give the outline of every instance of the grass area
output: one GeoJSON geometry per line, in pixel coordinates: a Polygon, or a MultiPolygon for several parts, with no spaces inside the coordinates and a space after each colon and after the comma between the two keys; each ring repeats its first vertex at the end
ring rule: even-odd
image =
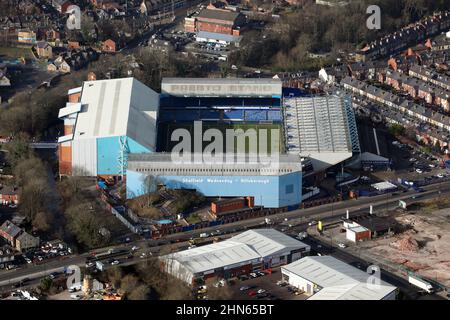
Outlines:
{"type": "MultiPolygon", "coordinates": [[[[249,135],[252,132],[248,130],[255,130],[260,138],[262,130],[267,130],[267,141],[268,149],[272,151],[272,147],[276,150],[284,151],[282,142],[283,136],[282,129],[280,124],[275,124],[239,123],[235,124],[217,123],[208,123],[202,122],[202,130],[203,134],[209,129],[217,129],[223,133],[223,139],[224,151],[226,150],[227,134],[227,129],[237,130],[242,129],[245,135],[249,135]],[[279,131],[279,137],[276,146],[272,146],[272,139],[271,130],[278,129],[279,131]]],[[[194,123],[172,123],[168,124],[162,125],[160,129],[160,145],[165,151],[169,151],[173,149],[173,147],[179,143],[178,141],[172,142],[170,137],[176,129],[187,129],[190,133],[192,150],[194,150],[194,123]]],[[[248,136],[243,137],[236,133],[234,144],[235,152],[238,151],[238,139],[245,138],[245,152],[249,152],[249,144],[250,140],[248,136]]],[[[212,142],[204,140],[202,144],[204,148],[212,142]]]]}
{"type": "Polygon", "coordinates": [[[0,61],[5,60],[14,60],[21,57],[28,59],[32,58],[31,50],[28,48],[7,47],[0,47],[0,61]]]}
{"type": "Polygon", "coordinates": [[[450,199],[442,198],[435,200],[437,199],[417,203],[415,207],[414,205],[411,209],[418,210],[423,213],[431,213],[435,211],[443,209],[450,208],[450,199]]]}
{"type": "Polygon", "coordinates": [[[201,218],[197,215],[199,214],[194,213],[189,215],[184,219],[189,223],[187,224],[195,224],[201,222],[201,218]]]}

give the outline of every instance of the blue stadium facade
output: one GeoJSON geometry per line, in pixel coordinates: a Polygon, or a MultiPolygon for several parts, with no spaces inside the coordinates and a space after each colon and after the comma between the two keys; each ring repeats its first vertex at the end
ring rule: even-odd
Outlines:
{"type": "MultiPolygon", "coordinates": [[[[288,174],[273,176],[214,176],[184,175],[179,176],[171,175],[166,176],[162,175],[157,176],[160,183],[171,189],[192,189],[197,191],[207,197],[253,197],[255,205],[260,205],[269,208],[276,208],[299,205],[301,201],[302,182],[301,171],[288,174]]],[[[128,169],[126,182],[127,186],[127,197],[132,198],[143,194],[145,189],[143,185],[145,180],[146,174],[128,169]]]]}

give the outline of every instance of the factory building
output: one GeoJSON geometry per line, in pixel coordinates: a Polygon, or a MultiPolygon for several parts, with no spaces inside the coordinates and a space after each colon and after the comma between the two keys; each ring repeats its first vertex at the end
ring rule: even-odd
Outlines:
{"type": "Polygon", "coordinates": [[[253,271],[257,271],[286,264],[297,260],[309,253],[310,249],[309,246],[282,233],[273,229],[258,229],[247,231],[224,241],[215,243],[170,254],[160,258],[166,271],[167,272],[191,285],[194,285],[215,277],[226,279],[249,273],[253,271]]]}
{"type": "Polygon", "coordinates": [[[254,205],[269,208],[276,208],[299,205],[301,201],[302,180],[301,163],[299,156],[280,155],[277,163],[267,164],[260,162],[237,162],[232,163],[225,161],[198,162],[188,161],[181,163],[172,160],[170,154],[156,154],[130,154],[128,158],[128,166],[126,184],[128,198],[139,196],[156,188],[148,185],[149,177],[155,177],[158,185],[173,189],[193,189],[208,197],[248,197],[254,205]]]}
{"type": "Polygon", "coordinates": [[[282,278],[291,285],[300,289],[310,296],[309,300],[395,300],[396,296],[397,288],[376,277],[376,274],[372,275],[339,260],[331,256],[308,256],[282,267],[281,266],[282,278]]]}
{"type": "Polygon", "coordinates": [[[300,155],[302,157],[310,159],[315,172],[322,171],[332,166],[342,162],[352,157],[354,153],[360,153],[360,148],[355,117],[352,107],[350,98],[336,95],[331,96],[297,97],[285,97],[283,101],[284,111],[284,125],[286,141],[286,147],[287,153],[300,155]]]}
{"type": "Polygon", "coordinates": [[[64,135],[58,139],[59,147],[59,167],[60,175],[104,176],[115,176],[124,175],[126,170],[127,157],[129,153],[149,153],[156,150],[156,125],[159,106],[159,95],[134,78],[123,78],[110,80],[85,81],[82,87],[72,89],[68,91],[69,101],[59,112],[59,118],[64,120],[64,135]]]}

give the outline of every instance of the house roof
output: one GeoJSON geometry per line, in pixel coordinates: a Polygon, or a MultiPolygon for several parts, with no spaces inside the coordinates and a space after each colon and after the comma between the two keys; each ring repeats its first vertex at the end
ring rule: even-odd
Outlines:
{"type": "Polygon", "coordinates": [[[0,227],[0,231],[1,231],[11,237],[14,238],[16,237],[21,233],[22,229],[17,226],[10,221],[8,220],[6,220],[0,227]]]}
{"type": "Polygon", "coordinates": [[[309,281],[323,288],[320,291],[308,299],[312,300],[381,300],[397,288],[381,280],[378,284],[371,285],[369,279],[371,275],[347,264],[331,256],[312,256],[305,257],[281,268],[309,281]]]}

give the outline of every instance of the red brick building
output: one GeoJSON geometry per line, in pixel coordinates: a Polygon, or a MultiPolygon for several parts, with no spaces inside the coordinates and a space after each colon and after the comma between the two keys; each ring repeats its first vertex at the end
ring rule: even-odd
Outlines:
{"type": "Polygon", "coordinates": [[[18,188],[9,186],[4,186],[0,185],[0,204],[6,205],[9,204],[18,204],[19,200],[19,192],[18,188]]]}
{"type": "Polygon", "coordinates": [[[196,17],[189,17],[185,19],[185,32],[196,32],[201,31],[217,33],[238,36],[241,34],[241,28],[245,22],[245,16],[238,12],[216,8],[210,4],[206,9],[202,10],[196,17]]]}
{"type": "Polygon", "coordinates": [[[102,44],[102,50],[103,52],[114,53],[116,52],[116,42],[111,39],[106,39],[102,44]]]}

